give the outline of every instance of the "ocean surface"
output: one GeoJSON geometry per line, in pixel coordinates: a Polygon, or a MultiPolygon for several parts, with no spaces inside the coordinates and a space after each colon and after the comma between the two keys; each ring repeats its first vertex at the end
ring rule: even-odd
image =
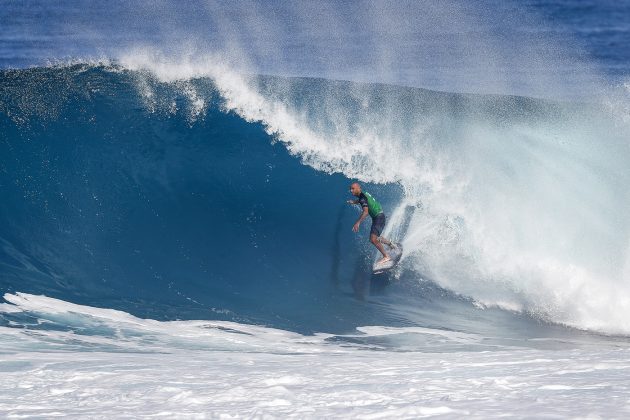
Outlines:
{"type": "Polygon", "coordinates": [[[630,408],[630,1],[332,1],[156,2],[0,1],[0,302],[0,417],[144,418],[323,418],[462,418],[628,418],[630,408]],[[383,235],[401,243],[406,251],[399,265],[387,274],[373,275],[370,268],[378,255],[368,240],[369,220],[356,235],[351,229],[360,211],[347,204],[349,184],[357,180],[382,203],[389,220],[383,235]]]}

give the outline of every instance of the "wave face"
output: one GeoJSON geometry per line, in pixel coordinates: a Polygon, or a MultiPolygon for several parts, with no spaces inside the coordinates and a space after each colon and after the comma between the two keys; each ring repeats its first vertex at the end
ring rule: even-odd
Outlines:
{"type": "Polygon", "coordinates": [[[482,329],[505,322],[504,335],[531,331],[539,320],[610,333],[629,333],[630,289],[627,284],[630,226],[626,216],[630,201],[626,186],[630,182],[628,132],[619,104],[572,104],[506,96],[455,94],[377,84],[362,84],[317,79],[238,75],[212,56],[174,62],[152,54],[135,52],[121,58],[117,65],[81,65],[3,71],[0,80],[0,182],[4,204],[0,208],[0,286],[4,291],[40,294],[88,305],[113,308],[156,319],[217,319],[264,324],[303,332],[348,330],[360,325],[430,325],[445,328],[482,329]],[[366,242],[366,229],[357,237],[349,231],[357,214],[344,204],[350,179],[358,179],[383,202],[391,218],[385,234],[403,242],[406,253],[400,268],[387,281],[400,280],[386,289],[378,305],[363,304],[352,297],[368,298],[384,286],[368,276],[373,251],[366,242]]]}
{"type": "MultiPolygon", "coordinates": [[[[210,80],[199,80],[194,84],[206,102],[202,114],[178,86],[156,85],[168,112],[150,112],[137,90],[137,74],[84,66],[64,68],[11,71],[2,74],[2,175],[3,203],[1,211],[2,253],[2,289],[44,294],[98,306],[121,308],[153,318],[213,318],[268,323],[296,329],[325,328],[344,315],[343,308],[330,313],[331,261],[348,179],[314,172],[289,156],[281,145],[272,143],[260,125],[219,110],[222,101],[210,80]]],[[[351,211],[342,214],[345,226],[350,226],[351,211]]],[[[350,247],[351,235],[342,235],[343,246],[350,247]]]]}

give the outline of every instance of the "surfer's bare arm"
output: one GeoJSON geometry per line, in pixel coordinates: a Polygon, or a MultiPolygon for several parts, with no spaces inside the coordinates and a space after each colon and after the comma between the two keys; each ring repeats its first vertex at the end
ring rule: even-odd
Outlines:
{"type": "Polygon", "coordinates": [[[368,207],[363,207],[363,211],[361,215],[355,224],[354,223],[353,230],[354,232],[358,232],[360,224],[368,215],[368,207]]]}

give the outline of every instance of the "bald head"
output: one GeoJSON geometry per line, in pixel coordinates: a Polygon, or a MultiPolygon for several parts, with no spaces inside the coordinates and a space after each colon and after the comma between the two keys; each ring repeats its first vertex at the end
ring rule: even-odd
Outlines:
{"type": "Polygon", "coordinates": [[[350,189],[351,194],[355,196],[359,196],[361,193],[361,185],[357,182],[355,182],[351,184],[350,189]]]}

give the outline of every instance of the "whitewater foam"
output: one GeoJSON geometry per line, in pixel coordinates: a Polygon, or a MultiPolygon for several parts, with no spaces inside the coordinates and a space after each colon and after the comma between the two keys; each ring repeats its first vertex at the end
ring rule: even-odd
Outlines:
{"type": "Polygon", "coordinates": [[[163,322],[137,318],[123,312],[78,305],[51,298],[18,293],[3,296],[10,302],[0,307],[0,314],[5,317],[34,316],[40,320],[40,327],[20,328],[0,326],[1,356],[0,415],[8,416],[144,417],[198,418],[227,416],[316,418],[335,416],[416,418],[443,415],[485,418],[501,415],[531,417],[533,401],[538,417],[608,416],[630,414],[626,401],[630,393],[627,378],[629,368],[627,345],[620,342],[617,346],[602,342],[583,348],[564,348],[560,351],[536,350],[513,347],[500,347],[490,351],[471,351],[470,345],[485,338],[469,334],[423,328],[362,327],[357,333],[338,337],[333,341],[326,335],[306,336],[276,329],[230,322],[200,321],[163,322]],[[405,333],[439,337],[447,343],[458,345],[457,349],[438,354],[439,345],[430,345],[431,352],[376,350],[353,342],[352,338],[370,336],[380,339],[405,333]],[[63,324],[54,322],[64,315],[63,324]]]}

